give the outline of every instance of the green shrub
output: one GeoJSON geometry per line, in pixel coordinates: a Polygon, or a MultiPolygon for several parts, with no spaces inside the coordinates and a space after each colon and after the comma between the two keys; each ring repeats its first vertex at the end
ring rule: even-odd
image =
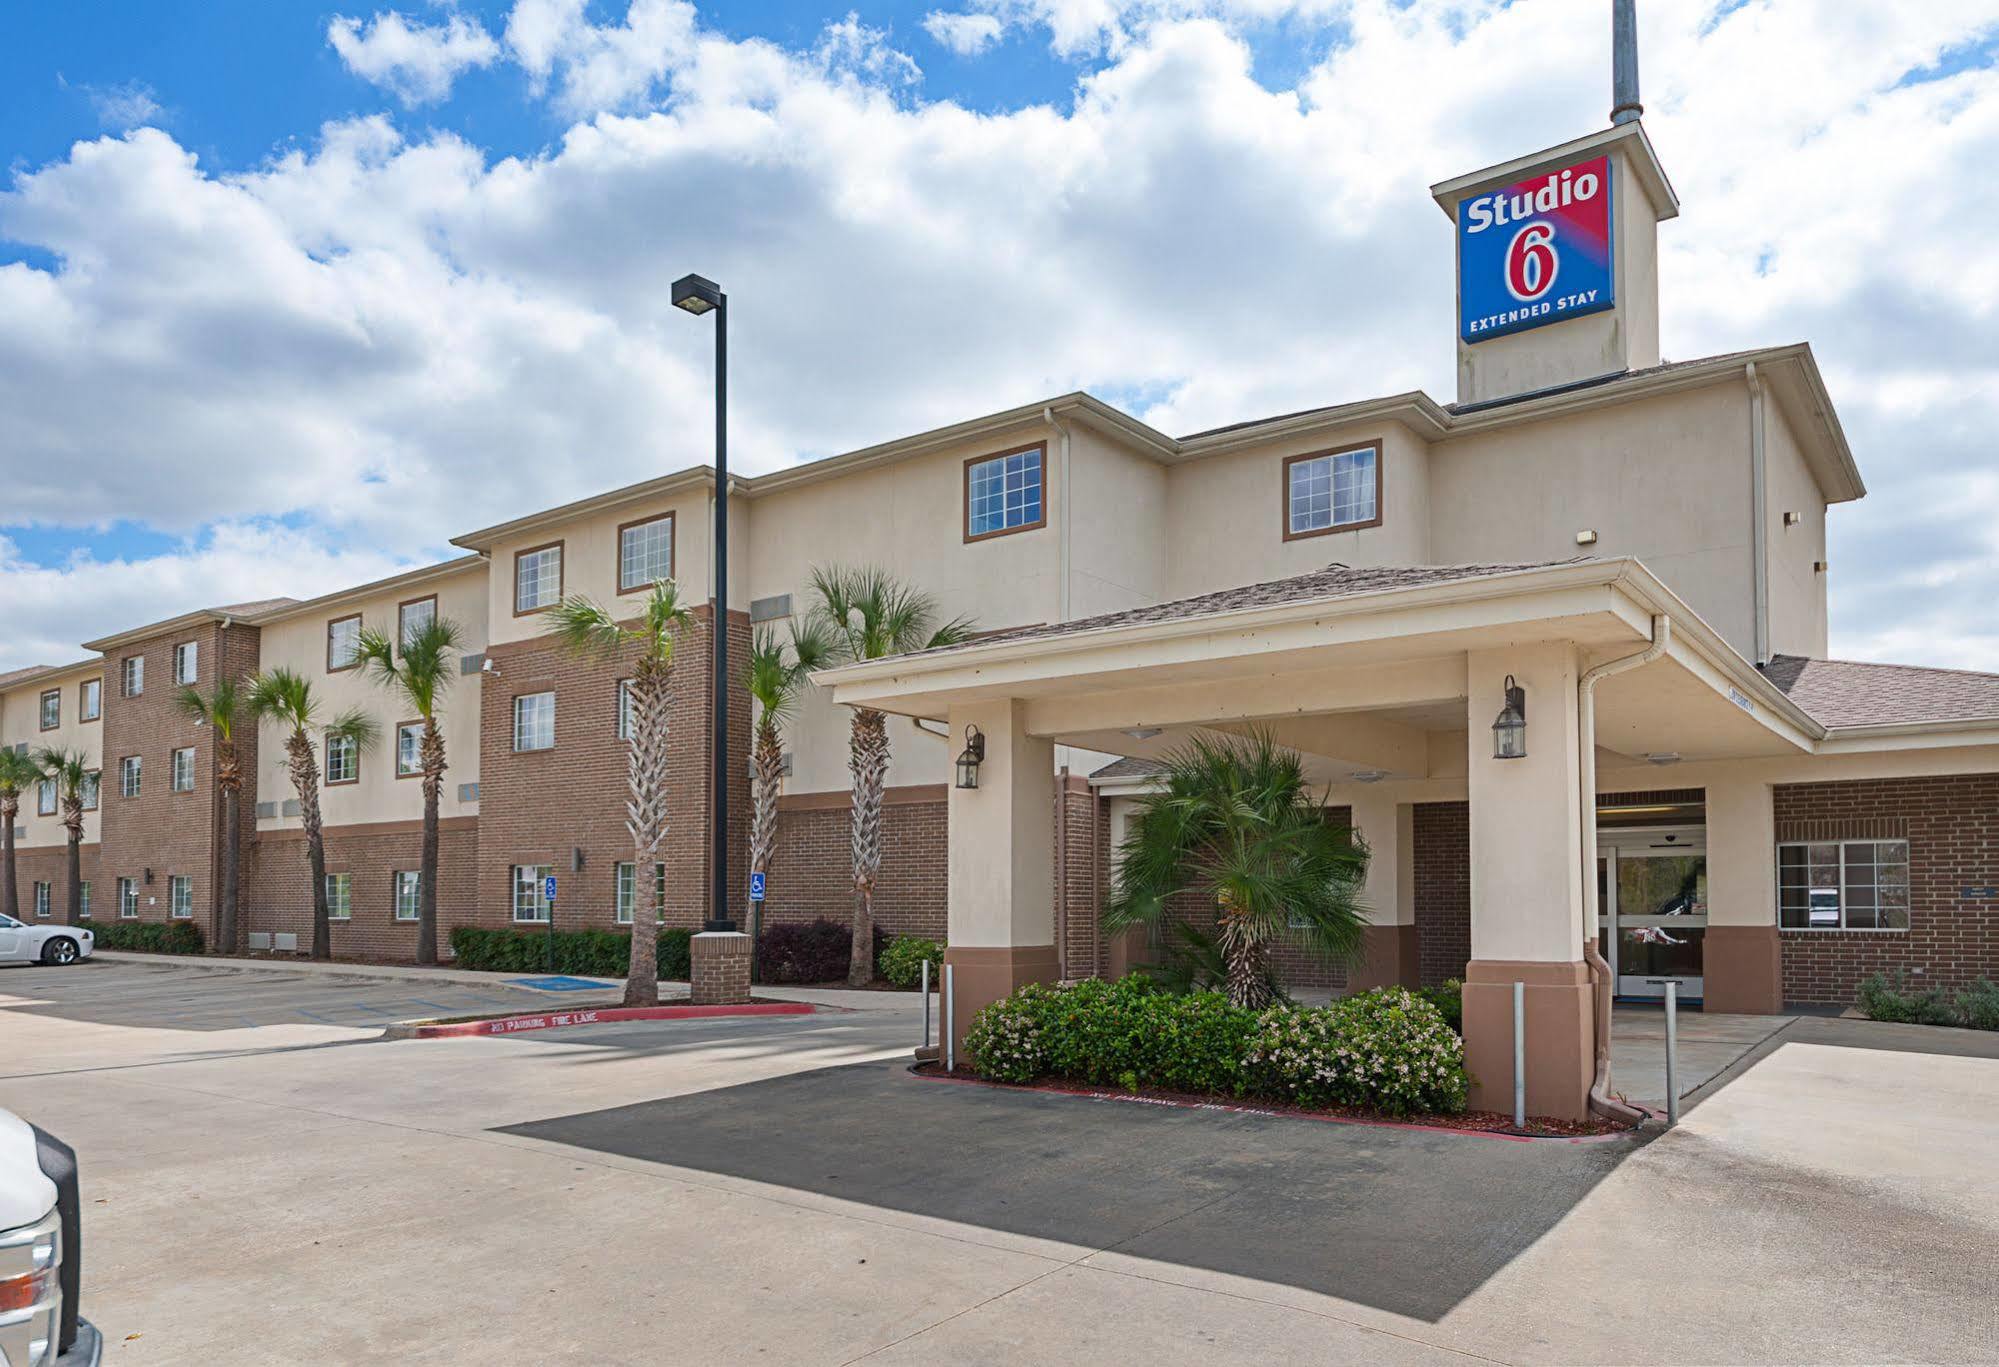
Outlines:
{"type": "MultiPolygon", "coordinates": [[[[549,933],[544,930],[490,929],[459,925],[449,935],[457,967],[471,970],[537,974],[549,972],[549,933]]],[[[630,937],[628,932],[595,928],[554,932],[554,973],[615,979],[625,977],[629,969],[630,937]]],[[[691,931],[684,928],[662,928],[658,933],[659,977],[683,981],[688,978],[691,931]]]]}
{"type": "Polygon", "coordinates": [[[1414,994],[1432,1004],[1451,1028],[1462,1035],[1462,981],[1452,977],[1439,986],[1414,989],[1414,994]]]}
{"type": "Polygon", "coordinates": [[[1264,1013],[1245,1063],[1251,1086],[1260,1093],[1285,1097],[1306,1105],[1337,1105],[1369,1108],[1392,1114],[1459,1111],[1465,1107],[1468,1093],[1462,1041],[1431,1002],[1403,988],[1383,988],[1341,999],[1321,1009],[1274,1009],[1264,1013]]]}
{"type": "Polygon", "coordinates": [[[976,1073],[989,1080],[1027,1084],[1048,1071],[1042,1046],[1043,1019],[1058,991],[1039,984],[1028,984],[977,1012],[963,1037],[967,1055],[976,1073]]]}
{"type": "Polygon", "coordinates": [[[1953,993],[1934,987],[1910,988],[1905,974],[1898,972],[1892,983],[1884,974],[1877,973],[1865,979],[1858,990],[1857,1005],[1867,1017],[1879,1021],[1999,1030],[1999,985],[1981,978],[1972,987],[1953,993]]]}
{"type": "Polygon", "coordinates": [[[941,968],[943,946],[934,940],[912,936],[899,936],[890,940],[878,955],[877,966],[881,977],[892,986],[907,989],[920,987],[922,964],[927,961],[931,966],[931,983],[938,983],[941,968]]]}
{"type": "Polygon", "coordinates": [[[1999,1032],[1999,985],[1987,979],[1980,979],[1970,988],[1958,993],[1957,1003],[1962,1025],[1971,1028],[1999,1032]]]}
{"type": "Polygon", "coordinates": [[[167,922],[110,921],[100,924],[92,921],[95,948],[171,954],[193,955],[202,953],[205,947],[202,931],[191,920],[167,922]]]}

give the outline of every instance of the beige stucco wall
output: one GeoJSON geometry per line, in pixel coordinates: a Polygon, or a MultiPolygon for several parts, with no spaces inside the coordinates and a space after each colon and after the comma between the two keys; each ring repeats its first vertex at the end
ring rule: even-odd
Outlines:
{"type": "Polygon", "coordinates": [[[1084,617],[1146,605],[1168,598],[1173,543],[1166,533],[1170,472],[1156,460],[1079,423],[1072,425],[1072,533],[1070,617],[1084,617]]]}
{"type": "Polygon", "coordinates": [[[1822,658],[1828,653],[1826,577],[1813,567],[1826,557],[1826,504],[1797,441],[1788,415],[1773,397],[1765,401],[1766,527],[1771,651],[1822,658]],[[1787,527],[1784,521],[1787,511],[1799,514],[1799,524],[1787,527]]]}
{"type": "MultiPolygon", "coordinates": [[[[31,753],[47,748],[82,751],[92,769],[101,767],[102,701],[100,692],[100,721],[79,722],[78,687],[85,678],[102,677],[102,663],[95,662],[0,692],[0,748],[25,743],[31,753]],[[40,730],[40,696],[50,689],[60,690],[62,702],[59,726],[49,731],[40,730]]],[[[38,815],[36,788],[31,785],[23,794],[17,824],[25,833],[16,844],[23,849],[65,845],[68,834],[60,819],[60,807],[55,815],[38,815]]],[[[99,841],[98,810],[85,812],[83,842],[89,844],[99,841]]]]}
{"type": "MultiPolygon", "coordinates": [[[[621,615],[636,608],[640,596],[618,594],[619,527],[670,513],[674,516],[673,574],[684,601],[694,607],[706,602],[711,591],[712,523],[710,497],[704,486],[674,495],[637,501],[502,538],[493,544],[483,612],[494,645],[548,635],[546,621],[538,612],[515,616],[515,557],[518,552],[559,541],[563,543],[561,592],[564,596],[583,595],[621,615]]],[[[740,606],[745,600],[737,584],[742,575],[738,542],[747,539],[747,516],[732,503],[732,597],[740,606]]]]}
{"type": "MultiPolygon", "coordinates": [[[[400,602],[436,594],[439,614],[461,628],[463,654],[475,654],[486,649],[487,567],[476,563],[450,576],[328,604],[261,626],[260,667],[294,669],[310,681],[321,717],[329,720],[356,706],[363,709],[380,723],[381,741],[361,757],[359,782],[321,787],[322,815],[327,826],[421,819],[423,812],[421,785],[417,778],[396,778],[395,727],[416,718],[396,696],[371,680],[359,668],[330,672],[326,668],[327,622],[359,611],[365,626],[395,635],[400,602]]],[[[479,803],[459,800],[459,784],[478,782],[479,772],[480,675],[457,673],[455,664],[451,687],[441,707],[448,768],[440,801],[440,817],[476,815],[479,803]]],[[[257,786],[258,800],[284,812],[284,802],[295,798],[280,732],[266,725],[259,736],[257,786]]],[[[300,818],[280,815],[256,820],[259,830],[298,829],[300,818]]],[[[318,755],[324,771],[323,744],[318,755]]]]}

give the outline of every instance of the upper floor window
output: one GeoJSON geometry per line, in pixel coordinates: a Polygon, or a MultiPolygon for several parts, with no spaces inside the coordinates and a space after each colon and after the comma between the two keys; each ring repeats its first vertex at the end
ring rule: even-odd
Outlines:
{"type": "Polygon", "coordinates": [[[58,689],[43,692],[39,699],[39,728],[44,731],[55,729],[60,725],[61,693],[58,689]]]}
{"type": "Polygon", "coordinates": [[[965,540],[969,541],[1044,526],[1046,518],[1043,484],[1045,443],[1015,451],[969,460],[965,467],[965,540]]]}
{"type": "Polygon", "coordinates": [[[415,636],[433,624],[437,619],[437,600],[434,595],[401,603],[398,609],[398,629],[397,638],[400,645],[406,648],[415,636]]]}
{"type": "Polygon", "coordinates": [[[1909,844],[1904,840],[1858,840],[1779,844],[1778,853],[1780,927],[1785,929],[1818,930],[1908,930],[1910,895],[1909,844]]]}
{"type": "Polygon", "coordinates": [[[99,806],[101,775],[97,770],[85,773],[81,791],[83,810],[96,810],[99,806]]]}
{"type": "Polygon", "coordinates": [[[79,720],[86,722],[97,720],[101,715],[101,679],[93,679],[84,680],[79,686],[79,720]]]}
{"type": "Polygon", "coordinates": [[[671,578],[673,573],[673,545],[674,517],[667,515],[623,525],[619,530],[619,593],[642,592],[657,581],[671,578]]]}
{"type": "Polygon", "coordinates": [[[143,655],[124,657],[120,664],[120,695],[128,698],[140,696],[144,690],[144,670],[145,660],[143,655]]]}
{"type": "Polygon", "coordinates": [[[1380,447],[1378,443],[1343,450],[1293,457],[1284,463],[1286,510],[1285,539],[1378,525],[1381,521],[1379,505],[1381,484],[1380,447]]]}
{"type": "Polygon", "coordinates": [[[398,724],[396,735],[396,773],[398,778],[420,776],[422,772],[421,741],[423,732],[423,725],[420,721],[398,724]]]}
{"type": "Polygon", "coordinates": [[[513,750],[518,751],[532,751],[549,749],[554,747],[555,695],[552,691],[517,697],[514,701],[513,724],[513,750]]]}
{"type": "Polygon", "coordinates": [[[560,599],[562,591],[562,543],[558,542],[550,545],[520,552],[515,556],[515,615],[519,616],[555,605],[560,599]]]}
{"type": "Polygon", "coordinates": [[[353,668],[357,662],[359,641],[363,623],[360,613],[330,620],[327,625],[326,668],[331,672],[353,668]]]}
{"type": "Polygon", "coordinates": [[[173,648],[172,657],[173,678],[176,685],[189,685],[197,682],[199,670],[199,644],[195,640],[178,644],[173,648]]]}
{"type": "Polygon", "coordinates": [[[359,748],[356,738],[350,734],[328,734],[325,743],[325,782],[330,785],[358,782],[359,748]]]}
{"type": "Polygon", "coordinates": [[[55,779],[44,777],[37,782],[37,815],[50,816],[57,814],[57,784],[55,779]]]}
{"type": "Polygon", "coordinates": [[[171,761],[170,785],[173,792],[192,792],[195,787],[195,751],[192,746],[172,750],[171,761]]]}
{"type": "Polygon", "coordinates": [[[135,798],[140,795],[142,784],[142,758],[138,756],[126,756],[120,760],[120,790],[122,797],[135,798]]]}

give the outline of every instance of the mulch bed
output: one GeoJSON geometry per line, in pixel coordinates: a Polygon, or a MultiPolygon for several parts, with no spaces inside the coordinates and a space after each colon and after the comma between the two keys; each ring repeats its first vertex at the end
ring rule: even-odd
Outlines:
{"type": "Polygon", "coordinates": [[[1020,1091],[1034,1091],[1096,1100],[1255,1115],[1281,1116],[1335,1123],[1463,1133],[1518,1140],[1541,1139],[1577,1141],[1603,1139],[1631,1133],[1635,1128],[1593,1117],[1585,1122],[1530,1116],[1525,1129],[1515,1129],[1511,1114],[1480,1111],[1393,1116],[1360,1108],[1317,1108],[1271,1100],[1242,1100],[1147,1087],[1134,1092],[1047,1079],[1028,1084],[1001,1083],[980,1078],[967,1066],[948,1073],[940,1063],[928,1062],[913,1065],[911,1073],[927,1079],[1020,1091]]]}

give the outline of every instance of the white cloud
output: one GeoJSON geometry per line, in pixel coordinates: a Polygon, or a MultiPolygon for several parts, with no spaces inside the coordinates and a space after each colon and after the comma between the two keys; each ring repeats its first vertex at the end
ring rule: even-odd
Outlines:
{"type": "Polygon", "coordinates": [[[923,27],[939,44],[960,55],[971,56],[980,54],[998,42],[1004,31],[1004,26],[997,16],[986,13],[956,13],[932,10],[924,18],[923,27]]]}
{"type": "MultiPolygon", "coordinates": [[[[705,459],[709,343],[665,305],[670,281],[691,268],[724,282],[734,304],[733,438],[742,467],[760,471],[1073,388],[1141,397],[1140,416],[1176,431],[1417,386],[1452,395],[1451,233],[1424,190],[1430,182],[1600,126],[1607,102],[1606,35],[1599,0],[1351,0],[1323,58],[1290,89],[1266,89],[1230,22],[1115,9],[1119,53],[1079,85],[1073,106],[987,114],[918,99],[886,38],[849,19],[796,52],[701,31],[689,7],[639,0],[617,24],[593,24],[576,0],[520,0],[506,25],[506,51],[564,107],[591,110],[547,154],[494,161],[448,132],[410,142],[386,116],[328,126],[310,147],[243,174],[215,175],[158,130],[83,143],[0,192],[0,235],[54,252],[61,272],[0,265],[0,471],[13,521],[65,525],[133,518],[173,532],[289,516],[300,543],[395,560],[434,551],[449,534],[705,459]]],[[[1983,227],[1999,218],[1999,73],[1988,63],[1907,84],[1902,78],[1990,29],[1990,1],[1845,9],[1761,0],[1703,27],[1704,11],[1646,7],[1647,122],[1686,209],[1661,231],[1666,349],[1676,358],[1809,338],[1815,345],[1874,496],[1834,513],[1835,650],[1999,668],[1999,491],[1989,473],[1989,433],[1999,427],[1999,277],[1983,227]],[[1816,72],[1810,84],[1769,79],[1773,52],[1816,72]]],[[[127,624],[190,556],[170,555],[78,575],[0,560],[0,602],[48,594],[79,636],[127,624]]],[[[220,598],[191,580],[181,606],[220,598]]]]}
{"type": "Polygon", "coordinates": [[[327,38],[350,71],[371,83],[394,92],[406,107],[447,99],[455,80],[465,71],[490,65],[500,56],[500,46],[480,23],[452,13],[443,24],[410,23],[399,11],[385,11],[365,21],[338,15],[328,25],[327,38]]]}
{"type": "Polygon", "coordinates": [[[142,82],[134,81],[112,86],[83,86],[101,127],[115,131],[122,131],[156,121],[163,112],[152,87],[142,82]]]}

